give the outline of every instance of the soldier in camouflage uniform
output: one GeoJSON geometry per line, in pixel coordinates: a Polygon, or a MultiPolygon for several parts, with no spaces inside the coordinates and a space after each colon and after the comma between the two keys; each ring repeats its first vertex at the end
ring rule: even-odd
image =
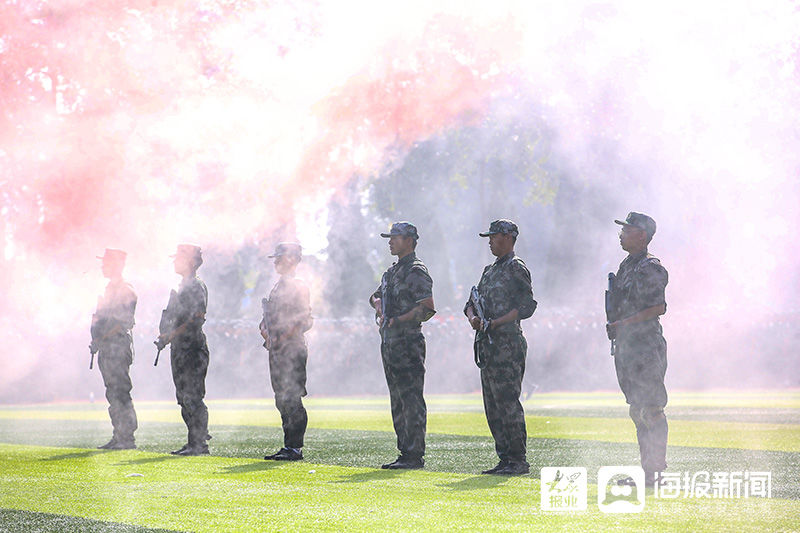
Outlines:
{"type": "Polygon", "coordinates": [[[381,355],[389,392],[394,429],[397,436],[397,445],[400,455],[395,461],[382,465],[383,469],[416,469],[424,467],[426,420],[426,406],[423,396],[426,348],[425,339],[421,331],[421,323],[431,318],[435,313],[432,291],[432,280],[425,265],[416,255],[415,248],[419,237],[415,226],[408,222],[397,222],[392,225],[389,233],[381,233],[382,237],[389,238],[390,253],[399,259],[383,275],[381,285],[370,297],[369,301],[376,311],[376,316],[381,332],[381,355]]]}
{"type": "Polygon", "coordinates": [[[195,275],[203,261],[200,247],[188,244],[182,244],[177,247],[174,263],[175,272],[183,277],[177,292],[172,290],[167,308],[163,311],[160,327],[160,334],[155,343],[159,350],[170,344],[171,367],[177,402],[181,407],[181,414],[187,426],[188,434],[187,443],[181,448],[170,453],[187,456],[208,454],[208,411],[204,402],[205,390],[205,381],[209,360],[209,352],[202,326],[205,321],[208,298],[207,286],[195,275]]]}
{"type": "Polygon", "coordinates": [[[657,474],[666,468],[666,451],[668,428],[664,408],[668,400],[664,380],[667,365],[665,341],[659,319],[666,312],[665,289],[668,282],[668,273],[658,259],[648,253],[647,247],[656,230],[656,222],[647,215],[631,212],[624,221],[614,220],[623,227],[620,232],[620,245],[629,254],[621,263],[611,288],[612,320],[608,325],[609,336],[616,341],[615,366],[619,384],[630,407],[629,414],[635,424],[640,451],[641,464],[645,472],[647,485],[653,485],[657,474]]]}
{"type": "Polygon", "coordinates": [[[130,393],[132,388],[129,372],[133,359],[132,338],[131,330],[134,325],[134,316],[137,298],[131,286],[123,280],[122,273],[127,255],[123,250],[106,249],[104,255],[98,258],[102,260],[102,272],[109,282],[102,297],[98,301],[97,309],[92,318],[90,351],[93,355],[98,352],[98,363],[106,390],[106,397],[109,403],[108,410],[113,428],[112,439],[99,449],[136,449],[134,434],[138,424],[130,393]]]}
{"type": "Polygon", "coordinates": [[[296,268],[302,257],[302,247],[296,243],[279,243],[270,258],[275,258],[274,268],[280,277],[267,298],[263,302],[263,317],[259,327],[269,353],[270,378],[275,397],[275,404],[281,415],[284,438],[284,446],[276,453],[264,457],[268,460],[303,460],[302,450],[307,422],[307,414],[301,399],[306,395],[306,365],[308,352],[304,334],[314,324],[311,315],[309,290],[303,282],[295,277],[296,268]]]}
{"type": "Polygon", "coordinates": [[[484,365],[480,372],[485,412],[490,430],[495,441],[495,449],[500,461],[495,467],[481,472],[485,474],[516,475],[529,473],[529,464],[526,459],[526,442],[527,438],[524,411],[519,399],[526,362],[527,345],[519,322],[532,316],[537,304],[532,295],[531,275],[523,260],[515,255],[514,246],[519,232],[517,226],[511,221],[502,219],[491,222],[488,232],[480,233],[480,237],[488,237],[492,254],[497,258],[495,262],[485,268],[477,288],[484,302],[484,312],[488,322],[483,326],[471,299],[466,302],[464,312],[473,328],[477,331],[484,327],[486,334],[477,347],[484,365]],[[490,336],[493,343],[487,342],[490,336]]]}

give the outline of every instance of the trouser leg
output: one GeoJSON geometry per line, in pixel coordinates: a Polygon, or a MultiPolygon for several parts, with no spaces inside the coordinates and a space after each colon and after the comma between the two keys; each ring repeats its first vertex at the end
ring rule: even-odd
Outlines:
{"type": "Polygon", "coordinates": [[[524,375],[526,346],[524,339],[512,337],[507,339],[499,338],[495,340],[494,352],[490,354],[486,367],[480,371],[485,411],[489,427],[495,442],[495,447],[498,457],[502,460],[522,462],[526,460],[526,448],[527,434],[524,413],[520,400],[522,381],[524,375]]]}
{"type": "Polygon", "coordinates": [[[632,404],[629,409],[630,415],[636,427],[641,462],[643,470],[649,475],[654,472],[660,472],[666,470],[666,451],[668,436],[668,427],[667,420],[662,407],[658,406],[636,405],[632,404]]]}
{"type": "Polygon", "coordinates": [[[304,445],[304,436],[307,426],[308,419],[306,410],[299,395],[289,396],[284,396],[276,395],[275,402],[278,409],[281,415],[282,427],[284,434],[284,446],[290,448],[302,448],[304,445]]]}
{"type": "Polygon", "coordinates": [[[404,432],[398,446],[402,455],[414,458],[422,457],[425,452],[425,444],[427,412],[423,394],[424,382],[424,372],[414,371],[401,373],[399,382],[397,386],[400,406],[400,415],[403,419],[404,432]]]}
{"type": "Polygon", "coordinates": [[[397,446],[401,455],[412,458],[421,458],[425,452],[427,410],[424,398],[424,375],[425,343],[422,334],[416,334],[405,338],[393,339],[388,347],[385,342],[382,348],[384,369],[390,394],[390,401],[394,428],[397,436],[397,446]]]}
{"type": "Polygon", "coordinates": [[[194,446],[205,445],[208,437],[208,411],[203,399],[205,395],[205,380],[207,369],[207,349],[203,347],[196,352],[191,352],[188,356],[182,355],[179,359],[173,351],[172,358],[173,381],[176,387],[176,399],[181,408],[181,415],[187,427],[187,440],[189,445],[194,446]]]}
{"type": "Polygon", "coordinates": [[[269,360],[271,385],[275,394],[275,404],[281,416],[285,447],[298,449],[304,447],[304,437],[307,427],[308,420],[307,413],[301,398],[306,395],[306,374],[307,348],[304,342],[292,342],[282,346],[274,347],[270,352],[269,360]]]}
{"type": "Polygon", "coordinates": [[[133,442],[135,430],[139,427],[131,396],[132,385],[129,374],[130,359],[125,357],[124,349],[118,348],[117,353],[113,351],[101,353],[98,360],[105,387],[105,396],[109,403],[108,412],[113,428],[113,438],[118,441],[125,442],[133,442]]]}

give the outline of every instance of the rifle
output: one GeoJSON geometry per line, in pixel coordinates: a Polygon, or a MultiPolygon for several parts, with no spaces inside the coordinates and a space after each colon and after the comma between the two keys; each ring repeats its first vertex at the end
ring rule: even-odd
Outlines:
{"type": "Polygon", "coordinates": [[[385,342],[385,331],[388,326],[389,318],[387,317],[387,313],[389,306],[389,293],[388,289],[389,277],[389,271],[387,270],[382,276],[380,288],[381,300],[381,320],[379,330],[381,337],[381,343],[385,342]]]}
{"type": "Polygon", "coordinates": [[[190,317],[183,323],[172,331],[162,342],[159,337],[154,343],[158,349],[155,361],[153,366],[157,366],[158,361],[160,354],[164,347],[169,344],[178,336],[183,333],[188,326],[197,318],[201,318],[205,316],[205,313],[197,313],[190,317]]]}
{"type": "Polygon", "coordinates": [[[614,291],[615,273],[608,273],[608,287],[605,293],[605,308],[607,320],[606,329],[608,337],[611,343],[610,353],[612,357],[615,356],[616,350],[616,328],[611,326],[610,323],[616,321],[617,317],[616,303],[614,300],[614,291]]]}
{"type": "Polygon", "coordinates": [[[471,304],[476,315],[481,322],[480,328],[476,331],[474,343],[474,357],[476,365],[481,369],[486,366],[486,362],[481,355],[480,344],[485,338],[490,345],[494,343],[488,329],[490,320],[486,318],[484,306],[484,300],[477,287],[473,286],[470,293],[469,303],[471,304]]]}
{"type": "Polygon", "coordinates": [[[261,301],[262,307],[263,316],[261,324],[262,328],[267,331],[267,335],[268,339],[263,343],[263,347],[264,347],[269,351],[271,347],[271,338],[269,335],[269,324],[270,326],[269,316],[268,299],[263,297],[261,301]]]}
{"type": "Polygon", "coordinates": [[[159,338],[154,343],[158,349],[156,357],[154,362],[154,366],[157,366],[160,354],[166,345],[170,343],[175,334],[174,332],[173,334],[175,317],[173,315],[174,308],[177,304],[177,292],[173,289],[170,293],[167,307],[162,312],[159,328],[159,338]],[[165,337],[165,340],[161,341],[161,337],[165,337]]]}
{"type": "Polygon", "coordinates": [[[93,324],[91,328],[92,340],[89,346],[90,354],[90,361],[89,370],[93,369],[93,364],[95,355],[99,350],[99,344],[120,332],[123,326],[117,322],[111,330],[107,331],[97,340],[94,337],[103,329],[107,322],[107,318],[97,318],[96,312],[93,316],[93,324]]]}

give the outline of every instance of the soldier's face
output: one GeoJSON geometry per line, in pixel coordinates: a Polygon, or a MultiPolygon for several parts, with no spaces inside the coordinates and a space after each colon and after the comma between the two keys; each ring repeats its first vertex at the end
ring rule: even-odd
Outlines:
{"type": "Polygon", "coordinates": [[[647,235],[645,231],[634,226],[623,225],[619,233],[620,244],[623,250],[627,252],[636,251],[646,246],[647,235]]]}
{"type": "Polygon", "coordinates": [[[182,254],[179,254],[174,257],[174,269],[176,273],[182,276],[188,275],[191,271],[193,264],[191,260],[186,256],[182,254]]]}
{"type": "Polygon", "coordinates": [[[122,265],[118,262],[110,261],[103,259],[102,261],[101,270],[104,277],[110,279],[117,276],[121,274],[122,269],[122,265]]]}
{"type": "Polygon", "coordinates": [[[274,267],[276,271],[279,275],[284,275],[290,272],[293,267],[299,262],[294,256],[286,255],[282,255],[274,258],[274,267]]]}
{"type": "Polygon", "coordinates": [[[412,243],[413,239],[409,237],[397,235],[392,235],[389,239],[389,247],[391,255],[400,256],[406,255],[413,250],[412,243]]]}
{"type": "Polygon", "coordinates": [[[497,233],[489,236],[489,245],[492,254],[497,257],[501,257],[510,252],[513,248],[513,244],[512,235],[497,233]]]}

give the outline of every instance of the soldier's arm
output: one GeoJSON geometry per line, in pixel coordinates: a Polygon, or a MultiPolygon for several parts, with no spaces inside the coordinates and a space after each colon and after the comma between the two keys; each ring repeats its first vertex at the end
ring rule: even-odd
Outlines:
{"type": "Polygon", "coordinates": [[[626,326],[654,319],[666,313],[665,290],[668,280],[666,269],[656,259],[652,259],[640,269],[635,280],[635,290],[640,295],[640,299],[647,307],[630,316],[624,318],[615,322],[611,326],[626,326]]]}
{"type": "MultiPolygon", "coordinates": [[[[169,313],[173,318],[172,327],[174,328],[165,335],[160,335],[159,340],[165,343],[171,342],[171,338],[182,335],[188,331],[196,330],[200,330],[205,320],[207,305],[207,294],[202,285],[198,283],[185,288],[178,292],[174,300],[173,305],[174,313],[169,313]]],[[[170,308],[170,304],[168,304],[168,311],[170,308]]]]}
{"type": "MultiPolygon", "coordinates": [[[[473,329],[477,331],[481,327],[481,323],[479,318],[478,318],[470,295],[465,304],[463,311],[473,329]]],[[[484,269],[481,279],[481,281],[490,267],[486,266],[484,269]]]]}
{"type": "Polygon", "coordinates": [[[469,323],[473,329],[477,331],[481,326],[481,322],[479,318],[475,314],[474,308],[470,302],[466,305],[464,311],[469,323]]]}
{"type": "Polygon", "coordinates": [[[381,311],[381,290],[379,286],[369,298],[369,303],[371,307],[373,307],[380,317],[381,311]]]}
{"type": "Polygon", "coordinates": [[[310,328],[309,322],[311,321],[310,294],[307,288],[303,285],[298,284],[296,293],[294,296],[294,305],[290,316],[286,317],[286,322],[290,326],[282,336],[290,338],[303,333],[310,328]]]}
{"type": "Polygon", "coordinates": [[[432,293],[432,279],[424,267],[414,266],[409,273],[405,280],[409,290],[417,305],[407,312],[398,316],[395,320],[399,322],[405,322],[409,321],[422,322],[426,321],[432,317],[436,312],[432,293]]]}
{"type": "Polygon", "coordinates": [[[662,303],[645,309],[633,315],[609,324],[609,326],[616,327],[622,326],[623,327],[653,319],[666,313],[666,303],[662,303]]]}
{"type": "Polygon", "coordinates": [[[514,293],[516,296],[513,308],[505,314],[490,320],[489,329],[494,329],[508,323],[514,322],[528,318],[533,314],[536,304],[533,298],[530,272],[523,264],[515,260],[511,264],[511,270],[512,282],[515,289],[514,293]]]}
{"type": "Polygon", "coordinates": [[[268,340],[268,331],[266,321],[266,316],[265,318],[264,313],[262,310],[262,318],[258,325],[259,329],[261,335],[264,340],[268,340]]]}
{"type": "Polygon", "coordinates": [[[115,297],[115,304],[110,313],[110,317],[118,330],[128,330],[132,329],[135,323],[134,317],[137,301],[137,297],[133,291],[127,288],[115,297]]]}
{"type": "Polygon", "coordinates": [[[435,309],[433,297],[429,297],[420,301],[416,306],[406,313],[398,316],[393,319],[399,322],[413,321],[422,322],[426,321],[435,314],[435,309]]]}
{"type": "Polygon", "coordinates": [[[185,298],[182,302],[185,315],[185,319],[187,322],[203,324],[207,309],[207,298],[205,293],[200,285],[195,285],[185,294],[185,298]]]}
{"type": "Polygon", "coordinates": [[[532,290],[531,274],[527,267],[519,261],[516,260],[512,262],[512,275],[516,288],[515,295],[516,293],[515,309],[518,315],[513,318],[508,319],[507,322],[526,319],[531,317],[536,308],[537,304],[533,297],[532,290]]]}
{"type": "Polygon", "coordinates": [[[508,323],[514,322],[518,320],[520,316],[518,309],[514,308],[503,316],[489,320],[489,329],[493,329],[508,323]]]}
{"type": "Polygon", "coordinates": [[[637,300],[647,307],[657,306],[661,304],[666,305],[665,294],[665,289],[668,282],[668,275],[666,270],[656,258],[650,258],[646,262],[638,271],[634,279],[634,293],[638,296],[637,300]]]}

